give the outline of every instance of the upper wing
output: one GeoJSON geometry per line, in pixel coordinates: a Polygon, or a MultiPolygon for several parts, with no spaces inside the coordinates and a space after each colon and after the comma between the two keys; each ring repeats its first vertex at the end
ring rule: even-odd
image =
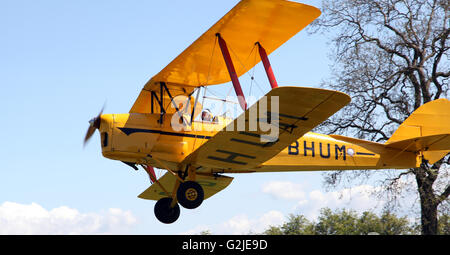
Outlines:
{"type": "Polygon", "coordinates": [[[229,124],[195,151],[185,158],[183,164],[198,165],[222,169],[248,169],[257,166],[271,158],[290,145],[299,138],[325,120],[337,111],[350,102],[350,97],[346,94],[341,92],[314,88],[290,87],[280,87],[272,90],[264,97],[229,124]],[[273,105],[278,100],[279,105],[278,112],[279,120],[273,118],[273,105]],[[267,101],[267,107],[263,106],[267,101]]]}
{"type": "Polygon", "coordinates": [[[320,15],[320,10],[314,7],[303,4],[282,0],[244,0],[239,3],[155,76],[146,83],[130,112],[137,112],[146,113],[150,112],[151,91],[158,93],[160,89],[159,83],[163,82],[178,91],[171,94],[183,93],[186,95],[192,92],[195,87],[224,83],[231,80],[219,48],[216,44],[216,33],[221,33],[231,51],[231,58],[235,65],[237,76],[244,74],[260,61],[248,57],[254,48],[255,43],[259,42],[265,49],[268,55],[309,24],[320,15]]]}

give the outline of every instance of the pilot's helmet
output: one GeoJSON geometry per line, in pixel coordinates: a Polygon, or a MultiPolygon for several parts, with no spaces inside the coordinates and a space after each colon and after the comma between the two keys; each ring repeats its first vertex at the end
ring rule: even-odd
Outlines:
{"type": "Polygon", "coordinates": [[[202,113],[202,120],[207,121],[211,121],[212,114],[211,113],[209,109],[205,109],[202,113]]]}

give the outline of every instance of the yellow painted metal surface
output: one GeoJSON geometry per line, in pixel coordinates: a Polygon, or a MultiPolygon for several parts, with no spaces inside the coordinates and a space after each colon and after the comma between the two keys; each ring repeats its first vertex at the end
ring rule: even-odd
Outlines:
{"type": "MultiPolygon", "coordinates": [[[[229,185],[233,178],[224,176],[215,176],[214,173],[228,173],[366,169],[407,168],[418,167],[424,158],[432,164],[450,152],[450,100],[440,99],[425,104],[419,108],[405,121],[385,144],[337,135],[323,135],[308,132],[350,102],[349,96],[341,92],[314,88],[280,87],[272,90],[235,120],[220,118],[217,123],[205,122],[181,123],[183,130],[175,130],[172,124],[174,119],[179,121],[182,116],[189,120],[194,103],[193,91],[198,87],[228,82],[230,78],[216,40],[216,33],[220,33],[228,44],[238,77],[257,64],[253,58],[248,57],[253,50],[256,55],[255,42],[261,43],[268,55],[320,15],[320,11],[314,7],[282,0],[242,0],[230,11],[145,85],[128,114],[102,114],[99,130],[103,155],[108,158],[136,164],[150,165],[159,168],[168,168],[173,172],[181,171],[187,167],[196,173],[188,178],[200,183],[205,191],[206,199],[229,185]],[[188,110],[180,116],[172,105],[171,97],[175,98],[175,106],[188,110]],[[279,118],[275,120],[270,113],[277,113],[279,118]],[[279,105],[276,109],[272,108],[278,98],[279,105]],[[260,110],[265,103],[267,108],[260,110]]],[[[157,184],[153,184],[138,197],[157,200],[168,195],[157,184]]],[[[169,173],[158,180],[169,192],[173,190],[176,178],[169,173]]],[[[194,113],[198,115],[202,106],[198,104],[194,113]]]]}
{"type": "MultiPolygon", "coordinates": [[[[160,168],[165,168],[152,158],[155,157],[174,170],[178,170],[188,163],[200,167],[198,171],[203,173],[224,172],[290,171],[321,170],[408,168],[419,166],[423,157],[432,164],[447,154],[450,149],[450,131],[447,124],[450,118],[448,108],[450,102],[446,99],[440,99],[426,104],[413,113],[399,128],[393,138],[404,138],[400,140],[391,139],[384,144],[338,135],[321,135],[307,132],[345,104],[349,98],[341,94],[319,89],[292,87],[281,87],[272,91],[267,95],[280,97],[280,121],[284,123],[280,128],[279,139],[273,144],[265,145],[260,139],[262,134],[261,130],[250,131],[248,126],[249,114],[253,106],[242,115],[245,131],[226,131],[227,125],[237,125],[239,118],[235,120],[221,120],[218,124],[195,122],[188,130],[180,132],[174,131],[169,123],[173,114],[166,114],[162,125],[158,122],[160,114],[102,114],[101,137],[103,145],[104,133],[108,133],[108,143],[102,148],[103,156],[113,159],[141,164],[147,164],[160,168]],[[409,132],[412,128],[417,128],[429,135],[423,137],[415,131],[409,132]],[[306,117],[306,120],[299,118],[290,119],[282,116],[306,117]],[[292,130],[286,129],[289,125],[298,126],[292,130]],[[338,95],[334,100],[332,95],[338,95]]],[[[268,100],[268,110],[271,104],[268,100]]]]}
{"type": "Polygon", "coordinates": [[[146,83],[130,112],[150,113],[150,91],[159,91],[159,82],[164,82],[173,87],[182,87],[185,91],[185,95],[192,92],[194,87],[218,84],[230,81],[230,77],[218,45],[216,41],[216,34],[220,33],[222,37],[227,43],[238,76],[244,74],[260,61],[255,62],[255,57],[249,57],[251,53],[256,54],[255,42],[260,42],[268,54],[275,50],[309,24],[320,15],[320,10],[312,6],[283,0],[244,0],[239,3],[163,69],[146,83]]]}
{"type": "Polygon", "coordinates": [[[445,134],[435,135],[415,137],[403,140],[390,143],[386,145],[389,148],[404,149],[415,152],[422,151],[436,151],[445,150],[450,148],[450,133],[445,134]]]}
{"type": "MultiPolygon", "coordinates": [[[[320,11],[314,7],[289,1],[277,0],[244,0],[239,3],[159,73],[151,79],[155,82],[162,81],[190,86],[208,85],[225,83],[231,81],[223,59],[218,47],[214,48],[216,37],[216,33],[220,33],[231,50],[231,56],[238,76],[243,74],[256,64],[253,59],[247,59],[256,42],[260,42],[269,54],[279,47],[320,15],[320,11]],[[243,61],[243,67],[238,61],[243,61]]],[[[146,89],[154,85],[146,84],[146,89]]]]}
{"type": "Polygon", "coordinates": [[[417,137],[450,134],[450,100],[442,98],[427,103],[421,106],[412,113],[398,128],[387,142],[388,144],[417,137]]]}
{"type": "Polygon", "coordinates": [[[424,158],[432,164],[439,160],[450,152],[450,101],[444,97],[427,103],[421,106],[417,109],[403,122],[386,143],[386,147],[416,152],[417,153],[421,152],[424,158]]]}
{"type": "Polygon", "coordinates": [[[325,135],[309,132],[271,159],[265,162],[253,170],[257,172],[290,171],[330,170],[374,169],[399,168],[408,168],[416,166],[416,154],[412,152],[402,152],[398,150],[386,148],[378,143],[368,141],[358,142],[358,139],[353,140],[339,135],[340,140],[328,135],[325,135]]]}
{"type": "MultiPolygon", "coordinates": [[[[432,164],[447,154],[450,148],[449,131],[445,125],[449,121],[448,112],[439,112],[450,104],[446,99],[434,101],[419,108],[404,124],[413,127],[418,127],[427,134],[439,132],[433,135],[419,136],[415,131],[401,136],[403,139],[383,144],[339,135],[325,135],[307,132],[349,101],[345,94],[326,90],[294,87],[281,87],[272,91],[267,95],[280,97],[280,122],[286,122],[280,126],[279,139],[272,145],[265,146],[258,138],[262,134],[261,130],[252,131],[248,129],[249,114],[253,106],[242,115],[245,131],[226,131],[227,126],[237,124],[237,120],[221,119],[218,124],[194,122],[190,129],[183,131],[173,131],[169,120],[174,114],[165,114],[163,124],[159,123],[160,114],[102,114],[100,127],[103,155],[109,158],[133,163],[150,165],[160,168],[168,167],[173,171],[183,170],[187,163],[194,165],[197,173],[195,179],[204,187],[206,196],[211,196],[228,186],[231,178],[215,179],[213,173],[228,173],[331,170],[382,169],[400,169],[418,167],[424,157],[432,164]],[[421,122],[418,118],[428,119],[441,120],[437,123],[421,122]],[[285,129],[291,125],[298,126],[293,129],[285,129]]],[[[162,189],[154,184],[140,195],[141,198],[156,200],[164,196],[162,189]]],[[[175,177],[167,175],[159,179],[169,192],[175,183],[175,177]]],[[[403,132],[408,129],[399,128],[399,132],[403,132]]],[[[272,104],[268,101],[268,110],[272,104]]]]}
{"type": "Polygon", "coordinates": [[[344,106],[349,103],[350,99],[348,95],[335,91],[313,88],[291,87],[279,87],[272,90],[232,122],[222,131],[218,133],[185,159],[182,164],[192,164],[224,169],[234,169],[251,168],[259,165],[273,157],[300,137],[318,125],[344,106]],[[272,119],[268,125],[268,120],[274,110],[278,115],[278,119],[272,119]],[[276,111],[272,108],[277,103],[276,111]],[[276,132],[272,134],[274,128],[276,132]]]}
{"type": "Polygon", "coordinates": [[[186,131],[177,131],[173,129],[171,124],[172,118],[178,119],[178,114],[166,114],[163,118],[163,124],[160,124],[160,114],[106,114],[102,115],[103,122],[108,122],[108,129],[105,128],[100,131],[109,133],[109,140],[107,145],[102,147],[102,152],[105,157],[118,160],[143,164],[149,164],[159,168],[165,168],[152,160],[152,156],[164,161],[169,165],[175,168],[188,155],[217,133],[221,129],[232,120],[220,118],[219,123],[203,122],[193,122],[192,126],[188,127],[186,131]]]}
{"type": "MultiPolygon", "coordinates": [[[[212,196],[218,192],[224,189],[232,182],[233,178],[226,176],[221,176],[205,175],[198,174],[196,177],[196,181],[202,186],[204,193],[204,200],[212,196]]],[[[139,198],[153,200],[158,200],[164,197],[168,196],[161,188],[157,183],[153,183],[152,185],[138,196],[139,198]]],[[[176,182],[176,179],[171,173],[167,173],[159,179],[160,184],[169,192],[172,192],[176,182]]]]}
{"type": "Polygon", "coordinates": [[[449,150],[443,150],[439,151],[426,151],[422,152],[424,159],[426,159],[427,160],[429,164],[433,164],[440,160],[441,159],[449,153],[449,150]]]}

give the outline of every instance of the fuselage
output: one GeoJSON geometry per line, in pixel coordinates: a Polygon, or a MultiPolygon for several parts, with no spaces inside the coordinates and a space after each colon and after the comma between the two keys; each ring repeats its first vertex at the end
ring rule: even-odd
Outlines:
{"type": "MultiPolygon", "coordinates": [[[[218,118],[217,123],[211,122],[193,121],[185,120],[183,125],[179,115],[166,114],[161,118],[160,114],[105,114],[100,117],[102,121],[100,126],[102,153],[106,158],[137,164],[146,164],[161,168],[170,167],[177,170],[183,159],[198,148],[226,126],[232,120],[228,118],[218,118]],[[174,122],[178,122],[177,128],[173,128],[174,122]],[[159,164],[164,161],[164,165],[159,164]]],[[[235,172],[268,172],[291,171],[326,170],[375,169],[398,168],[408,168],[416,166],[416,156],[413,152],[406,155],[403,153],[401,158],[395,158],[396,151],[388,150],[373,150],[365,145],[339,140],[327,135],[308,132],[303,136],[269,160],[256,167],[230,170],[224,169],[198,168],[198,172],[212,173],[235,172]]]]}

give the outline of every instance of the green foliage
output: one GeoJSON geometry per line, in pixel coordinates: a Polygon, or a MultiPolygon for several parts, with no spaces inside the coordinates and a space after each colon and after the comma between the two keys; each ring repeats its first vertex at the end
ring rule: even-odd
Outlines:
{"type": "Polygon", "coordinates": [[[334,213],[329,208],[321,209],[321,214],[318,219],[315,230],[315,234],[322,235],[332,235],[359,234],[359,230],[357,226],[358,220],[357,216],[355,212],[350,210],[342,210],[339,214],[338,212],[334,213]]]}
{"type": "Polygon", "coordinates": [[[384,212],[381,216],[380,220],[382,225],[382,228],[380,234],[387,235],[395,235],[408,234],[412,234],[414,230],[412,226],[409,222],[406,217],[399,218],[395,215],[389,212],[384,212]]]}
{"type": "Polygon", "coordinates": [[[288,220],[286,223],[279,227],[271,226],[263,234],[272,235],[310,235],[314,234],[313,224],[302,215],[295,215],[291,214],[288,216],[288,220]]]}
{"type": "Polygon", "coordinates": [[[200,232],[200,235],[211,235],[212,234],[210,230],[204,230],[200,232]]]}
{"type": "Polygon", "coordinates": [[[440,217],[439,216],[438,223],[438,234],[441,235],[450,235],[450,215],[447,215],[445,214],[440,217]]]}
{"type": "MultiPolygon", "coordinates": [[[[399,217],[390,211],[385,211],[378,216],[372,212],[366,211],[360,214],[353,210],[342,209],[333,211],[329,208],[324,208],[320,210],[320,214],[316,221],[310,221],[305,216],[290,214],[285,223],[279,226],[271,226],[262,233],[266,235],[366,235],[376,233],[383,235],[417,235],[421,234],[421,228],[420,224],[416,222],[412,222],[405,217],[399,217]]],[[[438,217],[438,235],[450,235],[450,215],[443,214],[438,217]]],[[[205,230],[198,233],[201,235],[212,235],[213,233],[209,230],[205,230]]],[[[258,233],[249,232],[253,235],[258,233]]]]}
{"type": "MultiPolygon", "coordinates": [[[[380,217],[371,212],[364,212],[359,216],[355,211],[343,209],[334,211],[328,208],[322,209],[316,222],[311,222],[302,215],[290,215],[286,223],[280,226],[272,226],[263,233],[269,235],[366,235],[375,232],[384,235],[400,235],[419,234],[406,217],[398,217],[394,214],[389,212],[383,212],[380,217]]],[[[447,215],[443,221],[447,223],[447,232],[450,218],[447,215]]]]}
{"type": "Polygon", "coordinates": [[[311,234],[315,233],[314,232],[314,228],[313,230],[312,225],[303,215],[298,215],[296,216],[292,214],[288,216],[288,222],[284,224],[281,228],[282,232],[290,235],[311,234]]]}

